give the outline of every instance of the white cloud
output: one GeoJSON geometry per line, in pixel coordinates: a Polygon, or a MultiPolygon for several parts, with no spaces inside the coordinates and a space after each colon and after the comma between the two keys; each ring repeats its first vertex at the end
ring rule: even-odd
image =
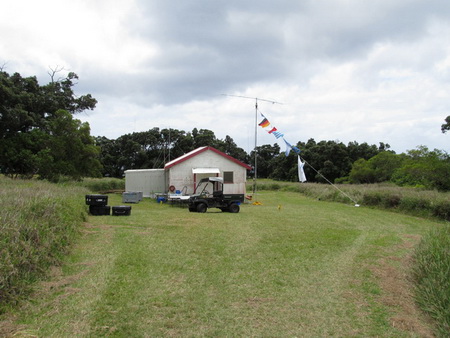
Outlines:
{"type": "MultiPolygon", "coordinates": [[[[437,0],[426,2],[415,0],[364,2],[351,0],[298,2],[293,0],[267,1],[211,1],[201,0],[180,1],[100,0],[93,1],[45,0],[41,1],[17,0],[3,5],[0,14],[0,65],[6,62],[5,71],[18,72],[24,76],[37,75],[41,82],[48,81],[48,67],[61,66],[81,76],[76,91],[80,94],[90,93],[100,101],[95,111],[82,114],[77,117],[90,123],[93,135],[103,135],[112,138],[135,131],[169,127],[190,131],[195,127],[213,130],[220,139],[229,134],[246,151],[253,146],[254,116],[254,101],[221,96],[222,93],[264,98],[285,103],[277,106],[261,101],[260,108],[286,136],[291,143],[310,139],[367,142],[371,144],[388,143],[399,153],[421,144],[450,151],[448,136],[440,133],[440,126],[450,111],[449,85],[450,55],[450,3],[437,0]]],[[[259,129],[259,144],[276,142],[275,138],[259,129]]]]}

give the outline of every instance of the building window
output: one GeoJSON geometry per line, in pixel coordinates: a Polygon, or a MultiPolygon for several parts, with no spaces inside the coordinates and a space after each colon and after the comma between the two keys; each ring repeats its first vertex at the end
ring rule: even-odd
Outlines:
{"type": "Polygon", "coordinates": [[[223,175],[224,183],[233,183],[233,172],[224,172],[223,175]]]}

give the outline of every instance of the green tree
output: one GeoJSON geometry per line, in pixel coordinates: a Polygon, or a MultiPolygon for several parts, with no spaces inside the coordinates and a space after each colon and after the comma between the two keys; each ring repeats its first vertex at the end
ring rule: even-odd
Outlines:
{"type": "Polygon", "coordinates": [[[442,123],[441,129],[442,133],[446,133],[449,129],[450,131],[450,115],[446,117],[445,122],[447,123],[443,124],[442,123]]]}
{"type": "Polygon", "coordinates": [[[378,154],[381,151],[386,150],[390,148],[389,144],[386,144],[380,141],[380,145],[378,148],[374,145],[370,145],[365,142],[360,144],[355,141],[353,142],[349,142],[347,146],[349,158],[352,163],[361,158],[367,160],[378,154]]]}
{"type": "Polygon", "coordinates": [[[11,76],[5,72],[0,72],[0,138],[5,139],[19,133],[24,133],[42,125],[42,119],[44,118],[43,100],[42,91],[35,77],[23,78],[17,73],[11,76]]]}
{"type": "Polygon", "coordinates": [[[146,152],[144,148],[136,139],[136,133],[120,136],[116,141],[118,151],[116,160],[121,169],[122,173],[126,170],[131,169],[138,169],[147,167],[146,152]]]}
{"type": "Polygon", "coordinates": [[[94,109],[98,101],[89,94],[80,96],[75,95],[73,88],[79,78],[77,74],[73,72],[69,72],[66,78],[64,78],[58,81],[54,81],[52,75],[52,81],[46,85],[42,87],[44,98],[44,106],[46,111],[50,113],[60,109],[66,110],[72,114],[75,114],[90,109],[90,110],[94,109]]]}
{"type": "MultiPolygon", "coordinates": [[[[300,155],[311,165],[309,166],[305,166],[305,173],[309,181],[314,182],[326,182],[327,179],[332,182],[336,179],[345,176],[347,176],[351,169],[351,161],[349,156],[347,147],[343,143],[334,141],[321,141],[317,144],[314,140],[310,140],[304,145],[304,149],[300,155]]],[[[298,148],[302,150],[302,145],[300,144],[298,148]]]]}
{"type": "Polygon", "coordinates": [[[57,110],[48,121],[48,133],[45,138],[44,146],[38,153],[38,169],[37,173],[42,178],[57,182],[60,176],[68,176],[74,179],[79,179],[84,176],[97,177],[101,176],[101,164],[98,158],[99,149],[94,145],[94,140],[90,135],[90,128],[88,123],[83,123],[79,120],[73,119],[72,114],[64,110],[57,110]]]}
{"type": "Polygon", "coordinates": [[[367,183],[376,183],[376,178],[375,171],[370,165],[364,158],[360,158],[353,163],[351,173],[350,171],[349,178],[350,182],[358,184],[367,183]]]}
{"type": "Polygon", "coordinates": [[[109,177],[114,177],[121,178],[123,174],[123,171],[117,160],[119,151],[115,140],[111,140],[103,136],[94,137],[94,142],[96,146],[100,149],[99,158],[102,165],[102,176],[109,177]]]}
{"type": "Polygon", "coordinates": [[[17,133],[6,138],[0,139],[0,163],[1,172],[6,175],[13,178],[21,177],[24,178],[32,178],[38,171],[40,160],[39,153],[47,139],[47,135],[39,129],[36,129],[26,133],[17,133]]]}
{"type": "Polygon", "coordinates": [[[349,181],[352,183],[373,183],[389,181],[396,170],[401,167],[403,157],[388,151],[383,151],[368,160],[361,158],[353,163],[349,176],[349,181]]]}
{"type": "Polygon", "coordinates": [[[191,134],[181,130],[175,129],[162,129],[161,132],[162,142],[161,147],[165,150],[165,159],[163,165],[167,162],[184,154],[194,149],[194,140],[191,135],[191,134]]]}
{"type": "MultiPolygon", "coordinates": [[[[264,145],[256,147],[257,161],[257,177],[262,178],[268,178],[273,172],[277,162],[277,159],[280,155],[280,148],[277,143],[273,145],[264,145]]],[[[252,159],[254,159],[255,151],[252,151],[250,155],[252,159]]]]}
{"type": "Polygon", "coordinates": [[[191,151],[195,149],[194,144],[194,139],[191,132],[183,133],[185,133],[175,140],[175,141],[173,145],[174,150],[174,157],[179,156],[180,156],[191,151]]]}
{"type": "MultiPolygon", "coordinates": [[[[51,150],[57,150],[51,139],[55,135],[56,131],[53,127],[57,120],[61,119],[60,123],[65,124],[68,120],[67,115],[57,111],[63,110],[69,114],[74,114],[87,109],[94,109],[97,102],[91,95],[76,96],[73,90],[74,82],[79,77],[74,73],[69,73],[67,77],[58,81],[54,81],[44,86],[40,86],[35,76],[24,78],[17,73],[11,75],[0,70],[0,172],[13,177],[30,177],[39,172],[46,177],[53,175],[48,170],[56,169],[55,176],[61,175],[62,170],[58,169],[55,163],[63,152],[51,153],[51,150]],[[48,169],[45,173],[42,169],[43,165],[48,169]]],[[[78,155],[70,152],[77,150],[73,144],[65,143],[67,147],[66,152],[74,157],[78,155]]],[[[88,125],[79,126],[79,133],[90,133],[88,125]]],[[[75,170],[67,170],[77,176],[80,176],[75,170]]],[[[91,146],[85,141],[86,147],[91,146]]],[[[77,123],[75,120],[69,123],[77,123]]],[[[88,169],[85,173],[89,173],[88,169]]]]}
{"type": "Polygon", "coordinates": [[[204,146],[209,146],[216,147],[217,139],[213,131],[207,129],[203,129],[197,130],[197,128],[193,128],[192,134],[194,139],[194,147],[196,148],[204,146]]]}
{"type": "Polygon", "coordinates": [[[400,168],[396,170],[392,178],[395,183],[406,186],[422,186],[426,188],[444,191],[450,191],[450,156],[445,152],[435,149],[431,151],[425,146],[421,146],[414,150],[410,150],[405,157],[400,168]]]}
{"type": "Polygon", "coordinates": [[[228,135],[227,134],[224,140],[217,140],[216,144],[216,148],[221,151],[234,158],[239,160],[244,163],[248,163],[250,162],[250,158],[248,154],[241,148],[237,146],[233,139],[228,135]]]}

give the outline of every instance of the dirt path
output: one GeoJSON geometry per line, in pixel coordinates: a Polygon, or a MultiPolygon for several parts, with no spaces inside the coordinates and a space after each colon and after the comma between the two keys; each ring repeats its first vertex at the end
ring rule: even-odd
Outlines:
{"type": "Polygon", "coordinates": [[[408,333],[422,337],[434,337],[431,327],[431,323],[420,310],[414,300],[414,285],[411,279],[410,272],[412,263],[412,255],[414,247],[420,242],[420,236],[408,235],[404,237],[402,243],[393,248],[393,252],[399,251],[404,253],[403,256],[390,255],[378,260],[379,265],[371,267],[374,274],[379,280],[380,285],[383,291],[383,295],[381,299],[382,303],[393,310],[396,313],[390,318],[392,326],[408,333]]]}

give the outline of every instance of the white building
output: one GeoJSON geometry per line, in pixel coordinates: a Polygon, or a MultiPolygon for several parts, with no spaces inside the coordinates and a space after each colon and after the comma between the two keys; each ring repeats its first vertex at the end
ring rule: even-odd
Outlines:
{"type": "Polygon", "coordinates": [[[224,177],[224,193],[242,194],[246,194],[246,182],[247,172],[251,167],[228,155],[212,147],[205,146],[196,149],[165,164],[164,169],[134,170],[129,170],[125,171],[126,191],[142,191],[145,197],[153,196],[158,193],[176,192],[178,191],[186,195],[193,194],[198,183],[202,178],[216,176],[224,177]]]}

